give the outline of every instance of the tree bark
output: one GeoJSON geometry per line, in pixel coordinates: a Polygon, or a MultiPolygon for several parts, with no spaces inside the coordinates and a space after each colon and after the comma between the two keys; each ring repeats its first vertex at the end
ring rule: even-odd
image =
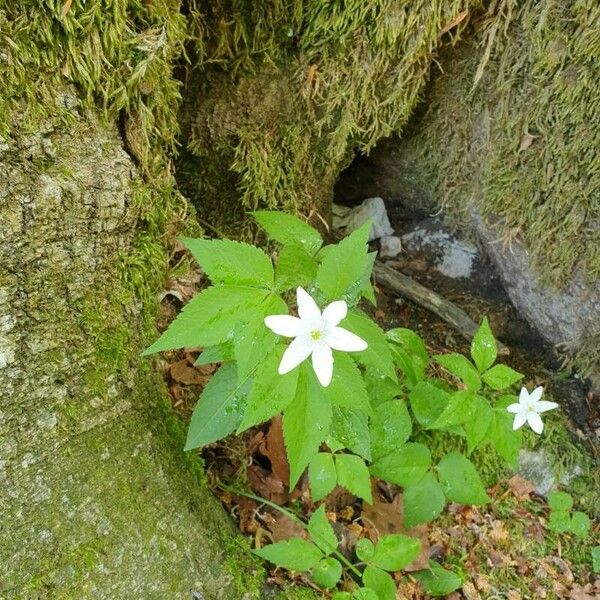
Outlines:
{"type": "Polygon", "coordinates": [[[192,591],[200,591],[205,599],[259,597],[260,577],[253,577],[254,563],[240,548],[232,525],[205,486],[201,466],[183,454],[183,429],[167,405],[162,386],[148,362],[139,359],[156,314],[155,288],[165,265],[154,214],[165,211],[166,200],[144,183],[124,147],[116,127],[79,108],[75,97],[67,93],[59,101],[70,104],[71,122],[47,121],[44,129],[29,134],[22,131],[0,142],[0,481],[0,597],[5,598],[101,598],[189,599],[192,591]]]}

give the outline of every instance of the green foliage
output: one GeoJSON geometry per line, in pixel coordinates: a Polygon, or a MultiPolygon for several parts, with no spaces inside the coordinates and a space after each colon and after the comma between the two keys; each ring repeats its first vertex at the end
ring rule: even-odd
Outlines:
{"type": "Polygon", "coordinates": [[[593,570],[596,574],[600,574],[600,545],[599,545],[592,548],[592,562],[593,570]]]}
{"type": "Polygon", "coordinates": [[[322,238],[318,231],[293,215],[276,211],[255,211],[252,214],[266,232],[270,238],[286,246],[299,246],[312,256],[319,250],[322,244],[322,238]]]}
{"type": "Polygon", "coordinates": [[[454,354],[439,355],[434,357],[435,360],[451,373],[463,381],[467,388],[477,392],[481,386],[481,379],[477,371],[471,362],[464,356],[460,354],[452,353],[454,354]]]}
{"type": "Polygon", "coordinates": [[[418,571],[413,574],[416,579],[421,582],[425,589],[430,595],[435,597],[440,596],[444,596],[461,587],[463,583],[462,577],[457,574],[445,569],[435,561],[429,561],[429,569],[418,571]]]}
{"type": "Polygon", "coordinates": [[[313,514],[308,522],[307,529],[310,537],[323,552],[328,555],[336,550],[338,543],[335,533],[325,514],[325,508],[323,504],[313,514]]]}
{"type": "Polygon", "coordinates": [[[472,339],[471,348],[471,355],[480,373],[482,373],[491,367],[495,362],[497,355],[497,345],[488,323],[487,318],[484,318],[480,327],[472,339]]]}
{"type": "Polygon", "coordinates": [[[324,555],[315,544],[304,539],[295,537],[288,540],[282,541],[272,544],[260,549],[254,550],[255,554],[279,566],[298,571],[308,571],[313,567],[322,559],[324,555]]]}
{"type": "Polygon", "coordinates": [[[336,484],[337,480],[337,474],[332,454],[320,452],[314,455],[309,464],[308,475],[311,488],[311,497],[316,501],[320,500],[332,491],[336,484]]]}
{"type": "Polygon", "coordinates": [[[439,463],[437,467],[441,485],[444,493],[448,499],[456,503],[477,505],[487,503],[489,499],[482,482],[473,464],[466,458],[457,452],[453,452],[445,456],[439,463]]]}
{"type": "Polygon", "coordinates": [[[584,512],[578,511],[571,512],[573,507],[573,499],[571,495],[565,492],[557,491],[552,491],[548,498],[548,503],[551,509],[548,522],[548,528],[558,533],[571,533],[578,537],[584,538],[589,533],[591,526],[591,522],[588,516],[584,512]]]}
{"type": "Polygon", "coordinates": [[[390,574],[383,570],[374,566],[368,565],[365,569],[362,576],[362,580],[365,586],[366,587],[375,591],[377,595],[378,600],[395,600],[396,596],[396,588],[395,583],[390,574]]]}
{"type": "Polygon", "coordinates": [[[400,534],[390,534],[382,537],[375,546],[373,554],[369,562],[381,569],[389,571],[397,571],[402,569],[409,565],[418,555],[421,548],[421,544],[420,540],[400,534]]]}
{"type": "Polygon", "coordinates": [[[445,498],[443,490],[434,474],[429,471],[423,478],[412,485],[405,487],[403,495],[404,521],[405,527],[410,528],[422,523],[426,523],[435,519],[442,511],[445,505],[445,498]]]}
{"type": "Polygon", "coordinates": [[[342,565],[338,560],[332,557],[328,557],[323,559],[312,568],[311,573],[314,582],[321,587],[326,588],[333,588],[340,581],[342,574],[342,565]]]}
{"type": "Polygon", "coordinates": [[[339,454],[335,456],[335,461],[338,484],[344,487],[354,494],[372,504],[371,486],[369,471],[363,459],[358,456],[346,454],[339,454]]]}
{"type": "Polygon", "coordinates": [[[388,454],[372,464],[371,469],[372,474],[380,478],[400,486],[409,486],[415,484],[425,475],[431,464],[431,456],[429,450],[424,444],[409,442],[396,449],[395,452],[388,454]]]}

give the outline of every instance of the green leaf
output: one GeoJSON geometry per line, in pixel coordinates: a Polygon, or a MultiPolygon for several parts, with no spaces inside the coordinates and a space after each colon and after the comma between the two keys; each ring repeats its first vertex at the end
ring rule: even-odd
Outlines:
{"type": "Polygon", "coordinates": [[[358,539],[356,546],[356,552],[357,556],[361,561],[366,562],[370,561],[374,553],[375,547],[373,543],[369,539],[365,538],[358,539]]]}
{"type": "Polygon", "coordinates": [[[570,511],[573,506],[573,499],[571,495],[565,492],[559,491],[554,491],[549,494],[548,499],[548,504],[552,510],[563,510],[570,511]]]}
{"type": "Polygon", "coordinates": [[[185,451],[206,445],[222,438],[234,431],[241,419],[244,401],[250,385],[250,381],[238,382],[237,372],[235,363],[226,363],[214,374],[205,387],[194,410],[188,431],[185,451]]]}
{"type": "Polygon", "coordinates": [[[376,461],[393,452],[404,444],[410,437],[412,430],[412,422],[408,410],[404,401],[398,400],[392,400],[378,405],[375,411],[375,417],[371,420],[370,427],[372,460],[376,461]]]}
{"type": "Polygon", "coordinates": [[[367,243],[371,225],[370,220],[341,241],[330,250],[326,254],[318,269],[316,281],[319,288],[329,300],[340,300],[347,294],[351,294],[360,288],[361,281],[368,263],[367,253],[368,249],[367,243]]]}
{"type": "Polygon", "coordinates": [[[574,534],[579,537],[585,537],[589,533],[591,526],[591,522],[588,516],[584,513],[579,511],[575,511],[572,515],[570,525],[570,531],[574,534]]]}
{"type": "Polygon", "coordinates": [[[231,240],[211,239],[196,239],[181,237],[180,241],[187,247],[213,284],[246,285],[255,285],[269,288],[273,286],[274,280],[273,266],[270,258],[259,248],[245,243],[231,240]]]}
{"type": "Polygon", "coordinates": [[[414,572],[412,574],[423,586],[428,594],[435,597],[447,595],[461,587],[463,584],[463,580],[461,576],[445,569],[435,561],[429,561],[429,569],[414,572]]]}
{"type": "Polygon", "coordinates": [[[213,346],[206,347],[194,363],[197,366],[219,362],[224,362],[233,360],[233,349],[231,344],[227,342],[227,343],[220,344],[213,346]]]}
{"type": "Polygon", "coordinates": [[[429,382],[425,381],[417,384],[411,391],[409,395],[412,411],[417,421],[425,428],[432,426],[449,403],[451,398],[450,394],[429,382]]]}
{"type": "Polygon", "coordinates": [[[415,386],[422,380],[422,375],[420,377],[419,364],[416,364],[412,357],[404,350],[394,345],[391,345],[390,350],[395,364],[403,373],[406,379],[407,388],[411,389],[415,386]]]}
{"type": "Polygon", "coordinates": [[[429,425],[426,429],[451,429],[468,421],[474,418],[475,400],[474,392],[470,390],[461,390],[450,395],[448,403],[444,409],[434,422],[429,425]]]}
{"type": "Polygon", "coordinates": [[[424,378],[425,372],[430,360],[426,347],[421,337],[412,330],[404,328],[396,328],[388,331],[387,334],[388,339],[399,346],[411,356],[414,365],[417,365],[419,380],[424,378]]]}
{"type": "Polygon", "coordinates": [[[440,462],[437,467],[439,477],[442,489],[447,498],[453,502],[461,504],[479,505],[484,504],[490,501],[483,484],[473,464],[468,459],[458,452],[453,452],[446,455],[440,462]]]}
{"type": "MultiPolygon", "coordinates": [[[[358,288],[357,292],[359,292],[361,296],[370,302],[373,306],[377,305],[375,293],[371,280],[374,263],[377,256],[377,252],[371,252],[367,254],[367,259],[364,272],[358,284],[358,288]]],[[[358,302],[360,298],[358,296],[356,299],[352,298],[352,303],[354,304],[358,302]]]]}
{"type": "Polygon", "coordinates": [[[294,488],[303,472],[313,457],[318,451],[320,445],[328,434],[332,416],[332,409],[312,371],[308,371],[307,363],[303,363],[300,370],[296,394],[295,398],[284,411],[283,420],[284,437],[290,468],[290,491],[294,488]]]}
{"type": "Polygon", "coordinates": [[[522,374],[503,364],[497,364],[484,373],[483,373],[482,377],[485,383],[491,388],[495,390],[502,390],[509,387],[523,378],[522,374]]]}
{"type": "Polygon", "coordinates": [[[365,586],[374,590],[377,594],[378,600],[396,600],[396,588],[394,580],[388,573],[376,567],[371,566],[367,566],[363,572],[362,579],[365,586]]]}
{"type": "Polygon", "coordinates": [[[492,366],[496,359],[497,355],[497,347],[496,342],[488,322],[487,318],[484,318],[480,327],[474,336],[471,343],[471,355],[480,373],[482,373],[492,366]]]}
{"type": "Polygon", "coordinates": [[[255,211],[252,214],[267,233],[269,237],[284,245],[293,244],[302,246],[309,254],[314,255],[322,244],[322,238],[318,231],[297,217],[287,213],[276,211],[255,211]]]}
{"type": "Polygon", "coordinates": [[[219,286],[205,289],[195,296],[183,309],[158,340],[143,352],[144,356],[161,351],[182,348],[213,346],[225,342],[232,334],[237,323],[252,315],[253,311],[267,297],[268,291],[256,288],[237,286],[219,286]]]}
{"type": "Polygon", "coordinates": [[[503,408],[496,407],[493,411],[493,415],[488,434],[490,440],[493,446],[498,453],[513,469],[517,469],[520,449],[522,442],[522,430],[513,430],[513,415],[509,413],[503,408]]]}
{"type": "Polygon", "coordinates": [[[330,435],[345,448],[359,455],[368,460],[371,460],[370,438],[368,422],[368,417],[364,412],[356,410],[335,406],[333,406],[333,415],[330,430],[330,435]]]}
{"type": "Polygon", "coordinates": [[[332,454],[328,453],[318,453],[310,460],[308,471],[308,476],[311,489],[311,496],[313,501],[317,501],[328,495],[334,488],[337,482],[337,475],[332,454]]]}
{"type": "Polygon", "coordinates": [[[481,379],[476,369],[470,361],[466,357],[461,354],[455,353],[440,355],[434,356],[434,359],[447,370],[464,382],[467,387],[474,391],[478,391],[481,387],[481,379]]]}
{"type": "Polygon", "coordinates": [[[429,468],[431,464],[431,455],[428,448],[423,444],[410,442],[400,447],[393,453],[389,454],[372,464],[370,469],[371,474],[388,482],[405,487],[415,484],[422,479],[429,468]]]}
{"type": "Polygon", "coordinates": [[[378,594],[371,588],[364,587],[358,589],[353,592],[352,596],[352,600],[379,600],[378,594]]]}
{"type": "Polygon", "coordinates": [[[360,410],[369,415],[373,415],[373,410],[370,404],[369,399],[363,378],[359,369],[348,353],[334,352],[334,367],[332,380],[329,386],[324,389],[326,395],[332,404],[343,407],[360,410]]]}
{"type": "Polygon", "coordinates": [[[400,534],[390,534],[382,537],[376,545],[372,560],[373,565],[388,571],[397,571],[402,569],[409,565],[418,555],[421,549],[421,543],[419,539],[400,534]]]}
{"type": "Polygon", "coordinates": [[[343,592],[335,591],[332,597],[332,600],[352,600],[352,597],[350,593],[346,592],[343,592]]]}
{"type": "Polygon", "coordinates": [[[318,266],[315,260],[305,249],[298,245],[289,245],[283,247],[279,253],[275,271],[275,283],[277,291],[285,291],[299,286],[308,287],[315,281],[318,266]]]}
{"type": "Polygon", "coordinates": [[[370,504],[372,503],[372,497],[369,471],[363,459],[358,456],[346,454],[336,454],[335,459],[338,485],[343,486],[353,494],[365,500],[370,504]]]}
{"type": "Polygon", "coordinates": [[[442,511],[445,505],[445,497],[441,487],[434,475],[430,472],[425,475],[420,481],[413,485],[407,486],[403,491],[404,525],[407,528],[411,528],[419,524],[429,522],[436,518],[442,511]]]}
{"type": "Polygon", "coordinates": [[[371,406],[375,407],[382,403],[393,399],[397,397],[402,393],[402,389],[397,381],[392,379],[379,370],[371,367],[366,369],[364,373],[364,379],[371,406]]]}
{"type": "Polygon", "coordinates": [[[591,551],[592,555],[592,562],[593,570],[596,574],[600,573],[600,545],[598,545],[593,547],[591,551]]]}
{"type": "Polygon", "coordinates": [[[278,542],[253,551],[257,555],[278,566],[281,566],[296,571],[309,571],[317,562],[323,558],[323,553],[312,543],[299,537],[295,537],[288,540],[278,542]]]}
{"type": "Polygon", "coordinates": [[[332,557],[328,557],[323,559],[312,568],[311,575],[314,582],[320,587],[329,589],[335,587],[341,578],[342,574],[342,566],[339,561],[332,557]]]}
{"type": "Polygon", "coordinates": [[[315,511],[309,520],[307,528],[311,539],[325,554],[329,555],[337,549],[338,541],[333,529],[325,514],[325,507],[323,504],[315,511]]]}
{"type": "Polygon", "coordinates": [[[351,353],[351,356],[360,363],[383,373],[395,381],[397,380],[396,371],[388,343],[384,333],[372,320],[363,313],[355,309],[351,311],[341,325],[343,327],[356,334],[368,343],[368,347],[365,351],[351,353]]]}
{"type": "Polygon", "coordinates": [[[571,530],[571,520],[570,513],[566,510],[556,510],[550,512],[548,523],[548,527],[549,529],[558,533],[563,533],[571,530]]]}
{"type": "Polygon", "coordinates": [[[480,396],[475,396],[473,403],[474,409],[474,415],[472,419],[466,421],[462,425],[466,434],[467,444],[467,450],[469,454],[481,444],[485,440],[491,425],[493,418],[493,412],[488,400],[480,396]]]}
{"type": "Polygon", "coordinates": [[[246,430],[253,426],[266,421],[284,411],[296,397],[299,374],[300,369],[294,369],[284,375],[278,374],[278,368],[285,346],[281,343],[257,368],[254,374],[254,384],[250,390],[245,408],[244,416],[238,428],[238,433],[246,430]]]}

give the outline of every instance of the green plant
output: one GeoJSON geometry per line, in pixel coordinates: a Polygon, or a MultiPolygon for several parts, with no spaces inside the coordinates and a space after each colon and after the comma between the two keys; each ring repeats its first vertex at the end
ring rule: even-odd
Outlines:
{"type": "MultiPolygon", "coordinates": [[[[472,340],[470,358],[455,353],[430,357],[422,339],[412,330],[397,328],[384,333],[358,305],[361,300],[375,301],[370,279],[375,254],[368,251],[369,222],[338,243],[325,246],[319,232],[294,216],[262,210],[253,215],[279,247],[275,262],[259,248],[231,240],[183,239],[213,285],[200,292],[145,354],[184,347],[203,347],[198,363],[221,362],[221,366],[203,392],[190,422],[186,450],[200,447],[283,414],[283,429],[290,470],[290,490],[307,468],[313,501],[321,500],[338,484],[371,503],[370,475],[402,487],[405,524],[408,528],[435,519],[448,501],[464,504],[484,504],[490,500],[469,454],[487,445],[514,467],[521,443],[521,430],[515,430],[508,408],[518,399],[509,389],[523,376],[505,365],[496,364],[497,345],[486,318],[472,340]],[[428,445],[410,439],[421,430],[446,432],[456,437],[456,448],[434,464],[428,445]],[[450,374],[446,378],[431,376],[433,360],[450,374]],[[289,314],[288,303],[293,301],[295,291],[299,317],[289,314]]],[[[387,571],[400,570],[418,554],[418,541],[402,536],[382,537],[373,548],[363,541],[357,551],[362,571],[339,561],[324,513],[319,508],[307,526],[312,542],[293,539],[260,549],[259,554],[274,563],[296,570],[309,570],[318,586],[335,587],[345,567],[366,585],[351,598],[390,598],[392,580],[387,571]],[[325,535],[326,544],[314,536],[325,535]]],[[[433,594],[460,585],[460,578],[435,564],[418,578],[433,594]]]]}
{"type": "Polygon", "coordinates": [[[580,537],[585,537],[588,533],[591,526],[591,522],[589,518],[584,512],[578,511],[572,511],[573,505],[573,498],[568,493],[560,491],[553,491],[548,498],[548,503],[550,507],[550,512],[548,524],[548,528],[558,533],[564,533],[568,532],[580,537]]]}

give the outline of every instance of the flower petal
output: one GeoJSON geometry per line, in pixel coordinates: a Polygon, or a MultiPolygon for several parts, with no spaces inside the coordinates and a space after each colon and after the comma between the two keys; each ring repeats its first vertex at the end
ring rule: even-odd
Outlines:
{"type": "Polygon", "coordinates": [[[333,367],[333,357],[331,348],[325,344],[319,344],[314,349],[312,355],[312,365],[319,381],[323,387],[327,387],[330,383],[332,379],[333,367]]]}
{"type": "Polygon", "coordinates": [[[333,327],[337,326],[347,315],[347,303],[342,300],[330,303],[323,311],[322,317],[326,322],[328,326],[333,327]]]}
{"type": "Polygon", "coordinates": [[[527,420],[531,428],[535,433],[540,434],[543,432],[543,422],[539,414],[534,412],[530,412],[527,417],[527,420]]]}
{"type": "Polygon", "coordinates": [[[309,335],[301,335],[303,336],[296,337],[290,344],[284,353],[277,372],[282,375],[287,373],[293,369],[306,359],[312,353],[314,346],[314,344],[309,335]]]}
{"type": "Polygon", "coordinates": [[[558,408],[559,405],[557,403],[548,401],[540,401],[535,404],[535,409],[538,413],[542,413],[553,409],[558,408]]]}
{"type": "Polygon", "coordinates": [[[336,350],[352,352],[350,351],[360,351],[365,350],[368,346],[367,342],[358,336],[343,328],[339,327],[334,327],[328,334],[325,341],[327,345],[336,350]]]}
{"type": "Polygon", "coordinates": [[[321,312],[313,298],[301,287],[297,287],[297,301],[299,317],[303,320],[314,322],[320,321],[321,317],[321,312]]]}
{"type": "Polygon", "coordinates": [[[291,337],[295,337],[305,332],[305,328],[303,325],[302,320],[297,317],[289,315],[272,315],[266,317],[264,320],[265,325],[275,333],[282,336],[291,337]]]}
{"type": "Polygon", "coordinates": [[[514,413],[517,414],[521,412],[523,408],[521,404],[519,403],[514,403],[510,405],[505,409],[510,413],[514,413]]]}
{"type": "Polygon", "coordinates": [[[526,405],[528,403],[529,397],[529,393],[526,387],[522,387],[522,388],[519,395],[519,402],[526,405]]]}
{"type": "Polygon", "coordinates": [[[542,396],[544,388],[541,386],[537,386],[529,395],[529,397],[532,402],[535,403],[539,402],[542,396]]]}
{"type": "Polygon", "coordinates": [[[526,414],[522,413],[517,413],[515,416],[513,424],[513,430],[516,430],[520,428],[524,425],[527,420],[526,414]]]}

